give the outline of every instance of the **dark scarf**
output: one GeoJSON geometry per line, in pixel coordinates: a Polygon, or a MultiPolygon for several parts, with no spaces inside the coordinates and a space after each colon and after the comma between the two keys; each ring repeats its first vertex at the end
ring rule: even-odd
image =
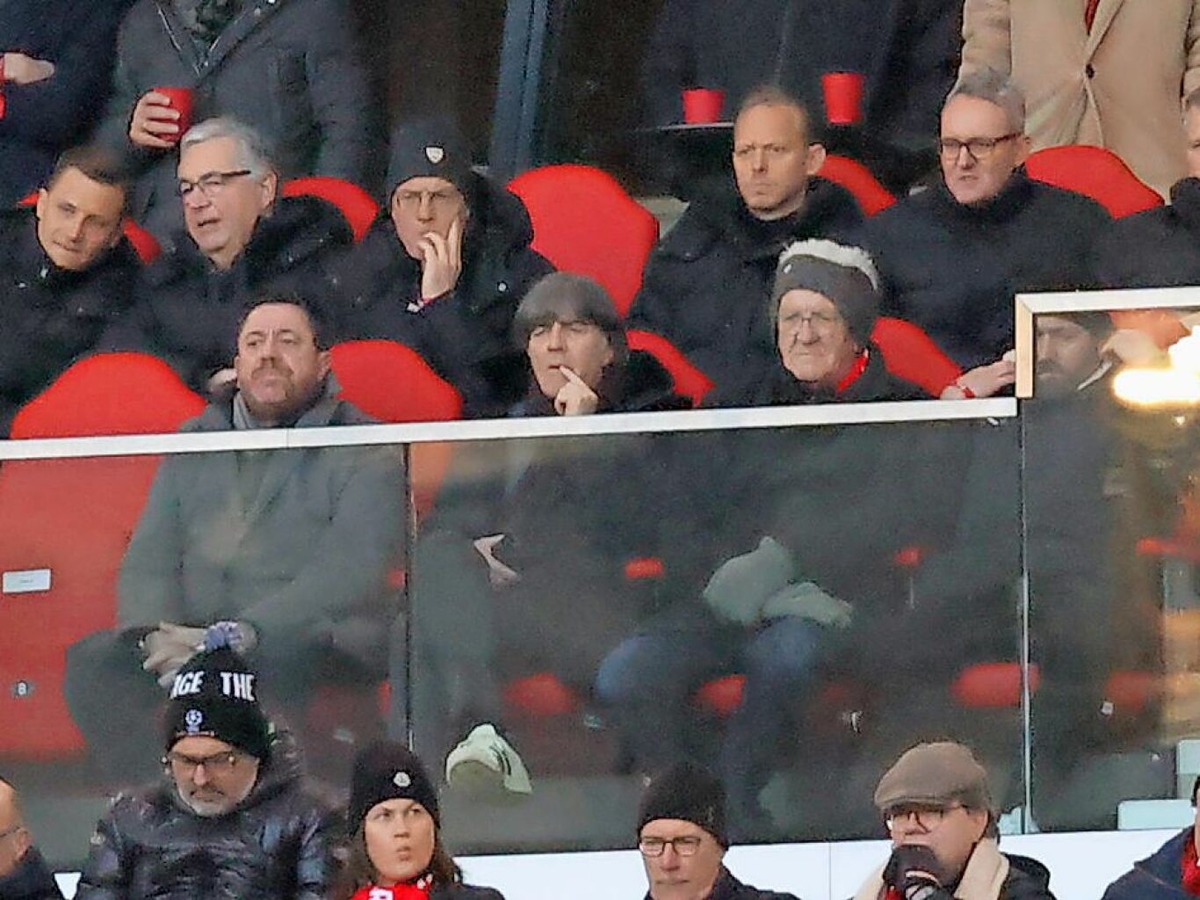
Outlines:
{"type": "Polygon", "coordinates": [[[177,0],[176,6],[188,28],[199,41],[211,45],[241,10],[242,0],[177,0]]]}

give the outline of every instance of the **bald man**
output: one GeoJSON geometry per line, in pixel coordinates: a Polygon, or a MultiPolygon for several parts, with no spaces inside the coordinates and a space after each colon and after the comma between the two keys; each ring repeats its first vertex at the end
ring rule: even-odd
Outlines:
{"type": "Polygon", "coordinates": [[[0,778],[0,900],[62,900],[62,896],[53,877],[37,849],[33,846],[31,835],[24,823],[15,789],[7,782],[0,778]]]}

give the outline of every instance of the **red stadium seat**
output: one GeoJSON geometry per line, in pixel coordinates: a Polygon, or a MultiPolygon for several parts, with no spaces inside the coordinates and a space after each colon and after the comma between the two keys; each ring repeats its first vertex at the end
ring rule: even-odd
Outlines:
{"type": "Polygon", "coordinates": [[[935,398],[962,373],[962,369],[918,326],[907,321],[888,317],[879,317],[872,333],[872,339],[882,352],[887,369],[894,375],[919,386],[935,398]]]}
{"type": "Polygon", "coordinates": [[[1111,215],[1118,218],[1163,205],[1163,199],[1157,192],[1139,180],[1122,159],[1111,151],[1101,147],[1082,145],[1069,145],[1042,149],[1031,154],[1025,164],[1028,175],[1037,180],[1086,195],[1104,205],[1111,215]]]}
{"type": "MultiPolygon", "coordinates": [[[[21,726],[0,728],[0,757],[43,760],[71,757],[84,751],[83,739],[73,724],[62,694],[66,649],[84,636],[115,625],[117,572],[155,475],[160,457],[143,455],[71,459],[8,461],[0,469],[0,570],[6,574],[40,572],[50,583],[27,592],[6,593],[0,603],[0,721],[21,726]]],[[[205,407],[203,399],[189,390],[164,362],[141,354],[124,353],[93,356],[68,369],[48,390],[25,406],[13,422],[14,439],[117,434],[171,433],[205,407]]]]}
{"type": "Polygon", "coordinates": [[[552,262],[558,269],[591,277],[608,290],[621,316],[627,314],[641,285],[644,266],[659,236],[658,222],[654,216],[630,197],[616,180],[603,171],[585,165],[565,164],[533,169],[518,176],[510,182],[509,189],[521,198],[530,213],[534,230],[533,248],[552,262]]]}
{"type": "Polygon", "coordinates": [[[312,196],[322,199],[338,207],[351,227],[356,241],[361,241],[379,214],[379,206],[371,195],[354,183],[330,176],[309,176],[289,180],[282,185],[281,194],[285,197],[312,196]]]}
{"type": "Polygon", "coordinates": [[[677,393],[692,400],[693,406],[698,407],[707,393],[713,388],[713,382],[689,361],[686,356],[665,338],[653,333],[639,330],[630,330],[627,334],[628,344],[631,350],[641,350],[654,356],[672,376],[677,393]]]}
{"type": "MultiPolygon", "coordinates": [[[[125,218],[122,223],[123,233],[130,242],[143,264],[148,264],[154,261],[161,253],[161,247],[153,235],[129,218],[125,218]]],[[[17,206],[22,207],[32,206],[36,204],[39,194],[35,192],[20,200],[17,206]]]]}
{"type": "Polygon", "coordinates": [[[871,216],[897,203],[896,199],[875,177],[864,165],[850,158],[829,154],[818,173],[821,177],[838,184],[850,191],[856,198],[865,215],[871,216]]]}

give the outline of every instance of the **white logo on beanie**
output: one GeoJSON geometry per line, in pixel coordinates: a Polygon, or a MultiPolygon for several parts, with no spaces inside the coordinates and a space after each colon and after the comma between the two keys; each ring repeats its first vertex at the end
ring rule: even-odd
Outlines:
{"type": "Polygon", "coordinates": [[[425,146],[425,155],[429,162],[436,165],[440,163],[445,157],[445,151],[443,147],[437,146],[425,146]]]}
{"type": "Polygon", "coordinates": [[[406,771],[399,771],[394,776],[392,780],[397,787],[403,789],[408,788],[412,783],[412,778],[406,771]]]}
{"type": "Polygon", "coordinates": [[[201,711],[193,708],[188,710],[185,715],[185,723],[187,733],[193,735],[198,734],[203,724],[203,715],[201,711]]]}

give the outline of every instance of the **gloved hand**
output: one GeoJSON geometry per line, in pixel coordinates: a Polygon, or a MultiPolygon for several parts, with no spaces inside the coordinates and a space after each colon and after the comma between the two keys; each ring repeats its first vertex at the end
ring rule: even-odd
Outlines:
{"type": "Polygon", "coordinates": [[[940,893],[945,893],[942,883],[942,866],[932,849],[923,845],[907,844],[895,847],[884,870],[883,877],[885,884],[898,890],[909,900],[931,900],[940,893]]]}
{"type": "Polygon", "coordinates": [[[768,598],[761,610],[761,617],[765,620],[791,616],[809,619],[824,627],[848,628],[852,622],[853,606],[825,592],[813,582],[805,582],[789,584],[768,598]]]}
{"type": "Polygon", "coordinates": [[[156,630],[149,633],[142,639],[141,646],[146,655],[142,666],[143,670],[158,675],[158,683],[164,688],[169,687],[178,671],[198,650],[203,644],[207,629],[178,625],[162,621],[156,630]]]}
{"type": "Polygon", "coordinates": [[[764,537],[755,550],[732,558],[721,565],[711,577],[703,593],[703,598],[716,615],[724,620],[747,626],[759,621],[763,606],[770,597],[785,587],[793,579],[795,566],[789,551],[771,537],[764,537]]]}

